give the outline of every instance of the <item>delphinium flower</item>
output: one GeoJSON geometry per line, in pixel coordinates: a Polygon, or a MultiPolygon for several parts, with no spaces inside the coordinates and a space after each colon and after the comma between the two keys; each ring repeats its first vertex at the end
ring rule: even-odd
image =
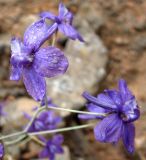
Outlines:
{"type": "Polygon", "coordinates": [[[4,147],[2,143],[0,143],[0,160],[2,160],[2,159],[4,155],[4,147]]]}
{"type": "Polygon", "coordinates": [[[46,87],[45,78],[43,77],[48,77],[48,78],[63,74],[67,69],[68,67],[68,61],[61,50],[57,48],[49,46],[50,47],[40,48],[40,47],[51,34],[53,31],[53,27],[48,26],[45,22],[45,20],[41,20],[34,23],[30,26],[27,29],[24,35],[24,38],[23,43],[20,39],[16,38],[12,38],[11,45],[11,61],[10,59],[11,67],[11,74],[10,79],[18,81],[22,77],[26,88],[29,94],[37,101],[42,100],[46,92],[46,87]]]}
{"type": "Polygon", "coordinates": [[[125,81],[125,80],[120,79],[118,84],[119,88],[118,90],[106,90],[102,93],[100,94],[96,97],[91,96],[88,92],[84,92],[83,95],[88,101],[87,107],[90,112],[104,113],[107,114],[107,117],[89,116],[91,117],[84,115],[79,115],[80,118],[86,119],[92,119],[97,118],[102,119],[102,121],[98,123],[94,129],[94,132],[96,140],[103,142],[117,143],[120,139],[122,139],[125,147],[129,153],[133,153],[135,149],[134,145],[135,131],[135,127],[133,123],[131,123],[135,121],[140,117],[140,113],[138,105],[136,101],[135,97],[130,90],[129,90],[125,81]]]}
{"type": "Polygon", "coordinates": [[[55,160],[56,153],[57,154],[62,154],[64,151],[61,145],[62,145],[62,144],[64,140],[63,136],[59,134],[58,135],[54,135],[52,139],[48,140],[48,141],[46,140],[42,141],[46,144],[45,145],[44,149],[40,152],[39,156],[41,159],[44,158],[48,158],[50,160],[55,160]]]}
{"type": "Polygon", "coordinates": [[[57,16],[49,12],[42,12],[40,15],[41,18],[46,18],[53,21],[54,22],[52,26],[53,30],[55,28],[57,29],[52,31],[56,32],[58,30],[64,34],[66,36],[72,39],[72,40],[76,40],[77,39],[82,42],[84,42],[83,38],[81,36],[77,31],[72,25],[73,19],[73,14],[70,12],[68,10],[64,5],[65,4],[61,3],[59,5],[59,15],[57,16]]]}
{"type": "MultiPolygon", "coordinates": [[[[59,116],[54,113],[56,112],[49,110],[51,111],[44,111],[39,114],[39,115],[34,121],[28,130],[28,132],[33,132],[42,131],[56,129],[61,122],[62,122],[62,118],[59,116]]],[[[25,117],[30,120],[32,117],[25,113],[25,117]]]]}

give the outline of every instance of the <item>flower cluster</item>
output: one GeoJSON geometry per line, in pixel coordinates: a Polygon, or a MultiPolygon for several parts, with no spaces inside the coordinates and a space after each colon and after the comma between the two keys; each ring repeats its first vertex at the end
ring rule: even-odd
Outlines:
{"type": "Polygon", "coordinates": [[[91,96],[88,92],[84,92],[83,95],[88,101],[87,108],[90,112],[94,112],[107,114],[107,117],[99,116],[95,116],[79,115],[80,118],[87,119],[102,119],[102,121],[94,128],[94,132],[96,140],[103,142],[117,143],[121,138],[128,152],[133,153],[135,149],[134,148],[135,128],[134,124],[132,122],[136,121],[139,118],[140,114],[139,108],[137,103],[135,97],[128,88],[126,83],[124,80],[120,80],[118,85],[120,89],[116,90],[105,90],[104,92],[100,94],[96,97],[91,96]]]}
{"type": "Polygon", "coordinates": [[[51,46],[45,47],[41,47],[53,34],[57,33],[58,29],[64,33],[68,37],[74,40],[77,39],[83,41],[82,37],[79,34],[72,26],[72,22],[73,18],[72,13],[71,14],[61,2],[59,8],[59,16],[55,16],[48,12],[44,12],[41,14],[41,19],[29,26],[25,31],[23,40],[19,39],[20,38],[13,37],[11,41],[11,57],[10,61],[11,65],[11,74],[10,79],[17,81],[22,77],[25,86],[28,92],[34,99],[38,101],[42,100],[46,93],[46,88],[45,77],[49,78],[57,76],[65,73],[68,67],[68,61],[63,52],[59,49],[55,47],[51,46]],[[46,22],[46,18],[54,20],[54,24],[48,25],[46,22]]]}
{"type": "Polygon", "coordinates": [[[45,145],[44,149],[40,152],[39,156],[41,159],[44,158],[49,158],[49,160],[55,160],[55,155],[58,154],[62,154],[64,151],[61,145],[62,145],[62,144],[64,140],[63,136],[59,134],[60,135],[54,135],[52,139],[48,140],[44,139],[41,141],[43,141],[45,145]]]}

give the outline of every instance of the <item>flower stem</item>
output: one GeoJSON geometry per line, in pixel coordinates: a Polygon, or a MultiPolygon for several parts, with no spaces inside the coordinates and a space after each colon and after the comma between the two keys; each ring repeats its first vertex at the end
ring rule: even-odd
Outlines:
{"type": "Polygon", "coordinates": [[[37,109],[37,110],[32,117],[32,118],[26,127],[24,131],[25,132],[27,132],[34,121],[36,117],[37,117],[40,112],[46,109],[46,107],[41,107],[37,109]]]}
{"type": "Polygon", "coordinates": [[[34,136],[30,136],[31,139],[35,142],[42,146],[45,146],[45,143],[44,143],[36,137],[34,136]]]}
{"type": "Polygon", "coordinates": [[[89,112],[76,110],[66,108],[58,107],[54,107],[48,106],[49,109],[59,110],[62,111],[66,111],[74,113],[85,114],[93,115],[98,116],[107,116],[107,114],[97,113],[93,112],[89,112]]]}
{"type": "Polygon", "coordinates": [[[8,146],[11,145],[18,143],[21,141],[25,140],[27,137],[27,135],[23,135],[14,140],[7,142],[3,143],[8,146]]]}
{"type": "Polygon", "coordinates": [[[51,46],[55,46],[57,35],[57,31],[53,36],[51,46]]]}
{"type": "Polygon", "coordinates": [[[57,129],[45,131],[36,132],[28,133],[29,137],[30,136],[42,135],[55,133],[68,131],[80,129],[86,128],[96,125],[93,123],[89,124],[81,125],[78,126],[68,127],[57,129]]]}
{"type": "Polygon", "coordinates": [[[19,132],[11,134],[5,136],[1,136],[0,139],[1,140],[7,139],[13,137],[20,136],[21,135],[25,135],[27,133],[24,131],[20,131],[22,132],[19,132]]]}

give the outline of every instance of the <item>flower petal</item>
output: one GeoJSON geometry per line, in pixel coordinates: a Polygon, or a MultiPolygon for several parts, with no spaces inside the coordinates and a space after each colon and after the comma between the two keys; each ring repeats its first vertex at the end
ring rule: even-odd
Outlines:
{"type": "Polygon", "coordinates": [[[28,27],[24,34],[24,43],[25,45],[30,47],[31,48],[35,51],[37,51],[40,46],[55,32],[57,28],[57,24],[55,22],[54,24],[49,26],[45,23],[45,19],[42,19],[34,23],[28,27]]]}
{"type": "MultiPolygon", "coordinates": [[[[109,112],[112,110],[105,109],[92,103],[90,103],[86,105],[87,109],[91,112],[98,113],[96,114],[100,113],[98,114],[104,114],[109,112]]],[[[77,116],[81,119],[87,119],[85,120],[94,119],[102,119],[106,116],[98,115],[100,116],[92,115],[84,114],[80,114],[77,116]]]]}
{"type": "Polygon", "coordinates": [[[50,157],[50,155],[47,148],[45,148],[40,152],[39,157],[41,158],[45,158],[50,157]]]}
{"type": "Polygon", "coordinates": [[[108,96],[113,100],[114,104],[118,106],[119,109],[119,106],[123,105],[123,103],[122,98],[120,92],[119,92],[115,90],[105,90],[105,94],[106,92],[108,96]]]}
{"type": "Polygon", "coordinates": [[[65,23],[67,24],[60,24],[58,25],[59,31],[63,33],[65,35],[73,40],[74,40],[78,39],[79,41],[84,42],[83,38],[81,36],[77,31],[76,29],[71,26],[72,25],[65,23]]]}
{"type": "Polygon", "coordinates": [[[68,10],[63,3],[60,3],[59,6],[59,18],[63,18],[69,11],[68,10]]]}
{"type": "Polygon", "coordinates": [[[118,83],[119,90],[121,94],[121,96],[124,102],[125,101],[131,99],[133,96],[129,89],[128,88],[126,81],[122,79],[120,79],[118,83]]]}
{"type": "Polygon", "coordinates": [[[87,92],[86,91],[82,94],[84,98],[85,98],[90,102],[105,109],[108,109],[112,111],[115,110],[117,110],[117,107],[114,103],[110,97],[105,94],[99,94],[98,97],[95,97],[91,95],[87,92]]]}
{"type": "Polygon", "coordinates": [[[136,120],[140,117],[140,111],[137,103],[135,99],[135,98],[132,99],[125,102],[125,103],[122,107],[122,111],[126,116],[126,117],[125,121],[128,122],[132,122],[136,120]]]}
{"type": "Polygon", "coordinates": [[[48,48],[44,48],[40,49],[37,53],[36,51],[34,62],[34,65],[33,65],[35,69],[38,74],[44,77],[48,77],[48,78],[63,74],[64,73],[65,73],[68,67],[68,61],[66,57],[64,55],[62,51],[57,48],[53,47],[46,47],[48,48]]]}
{"type": "Polygon", "coordinates": [[[50,12],[42,12],[40,15],[41,18],[47,18],[54,21],[56,20],[56,16],[50,12]]]}
{"type": "Polygon", "coordinates": [[[135,134],[135,128],[134,124],[130,123],[125,123],[123,129],[123,135],[122,135],[124,146],[125,144],[125,147],[129,153],[133,153],[135,150],[134,142],[135,134]]]}
{"type": "Polygon", "coordinates": [[[2,160],[4,155],[4,146],[1,142],[0,144],[0,159],[2,160]]]}
{"type": "Polygon", "coordinates": [[[38,101],[42,100],[46,92],[46,84],[44,78],[39,75],[38,76],[38,72],[37,74],[34,69],[30,68],[26,69],[24,69],[23,72],[23,80],[28,93],[36,100],[38,101]]]}
{"type": "Polygon", "coordinates": [[[13,66],[11,66],[10,80],[12,80],[16,81],[20,80],[21,76],[21,69],[13,66]]]}
{"type": "Polygon", "coordinates": [[[100,141],[101,142],[107,142],[114,143],[118,142],[119,138],[120,139],[122,132],[123,123],[121,119],[119,119],[119,117],[115,114],[113,114],[105,118],[94,128],[94,132],[96,140],[100,141]]]}
{"type": "Polygon", "coordinates": [[[61,145],[63,143],[64,139],[63,135],[59,134],[58,134],[54,136],[53,137],[52,142],[57,145],[61,145]]]}

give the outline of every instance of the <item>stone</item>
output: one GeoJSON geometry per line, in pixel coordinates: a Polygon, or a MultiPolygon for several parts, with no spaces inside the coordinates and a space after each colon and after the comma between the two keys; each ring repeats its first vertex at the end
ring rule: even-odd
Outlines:
{"type": "Polygon", "coordinates": [[[26,97],[20,98],[19,98],[15,100],[11,100],[10,104],[9,102],[6,107],[4,107],[6,114],[7,112],[8,122],[7,121],[4,127],[4,132],[12,131],[10,132],[14,131],[12,130],[22,129],[26,124],[27,120],[24,117],[23,113],[26,112],[31,115],[32,113],[33,106],[34,107],[40,105],[35,101],[32,99],[26,97]]]}
{"type": "MultiPolygon", "coordinates": [[[[93,94],[94,93],[98,91],[98,86],[100,82],[104,77],[106,74],[106,66],[108,61],[108,57],[107,50],[99,36],[97,36],[87,23],[84,23],[85,28],[78,28],[82,36],[83,34],[84,40],[85,38],[85,43],[83,43],[76,41],[69,40],[66,47],[65,51],[65,55],[66,55],[69,61],[69,67],[66,73],[62,76],[50,79],[47,79],[47,86],[48,94],[58,106],[66,108],[71,108],[78,109],[82,106],[83,106],[85,102],[84,98],[81,97],[82,93],[86,90],[93,94]]],[[[68,115],[68,112],[61,112],[62,116],[68,115]]]]}

